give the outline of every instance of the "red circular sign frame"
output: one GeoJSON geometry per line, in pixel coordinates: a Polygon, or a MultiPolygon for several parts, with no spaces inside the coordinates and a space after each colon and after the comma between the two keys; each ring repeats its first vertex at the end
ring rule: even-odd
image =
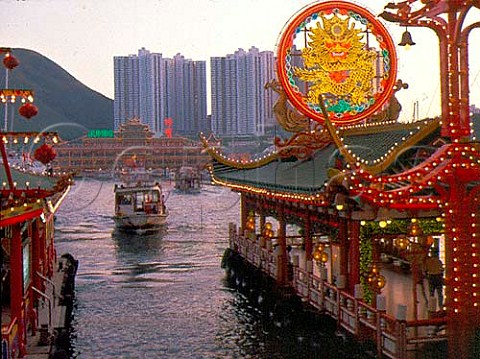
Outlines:
{"type": "Polygon", "coordinates": [[[379,45],[381,53],[385,55],[382,72],[383,77],[380,81],[380,91],[374,94],[365,108],[360,111],[356,108],[348,114],[340,114],[330,107],[326,106],[330,121],[337,125],[347,125],[359,122],[378,112],[391,97],[396,80],[397,70],[397,61],[396,48],[390,35],[382,23],[371,13],[358,5],[347,2],[333,1],[328,1],[312,5],[300,11],[286,26],[280,37],[277,53],[277,73],[281,84],[284,89],[289,100],[301,113],[318,122],[323,123],[325,119],[320,106],[308,102],[305,94],[299,90],[291,71],[292,65],[289,61],[294,40],[297,34],[304,31],[309,22],[317,19],[319,14],[326,15],[336,14],[353,17],[355,21],[361,21],[364,26],[368,28],[368,32],[375,36],[375,40],[379,45]]]}

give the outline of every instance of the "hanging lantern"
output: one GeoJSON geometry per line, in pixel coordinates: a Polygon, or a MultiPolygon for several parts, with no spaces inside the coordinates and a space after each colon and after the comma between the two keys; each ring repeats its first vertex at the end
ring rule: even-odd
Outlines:
{"type": "Polygon", "coordinates": [[[384,228],[386,228],[388,224],[387,221],[383,220],[382,220],[380,221],[379,222],[379,227],[383,229],[384,228]]]}
{"type": "Polygon", "coordinates": [[[7,53],[3,60],[3,63],[6,68],[10,70],[11,70],[19,65],[19,61],[12,55],[9,53],[7,53]]]}
{"type": "Polygon", "coordinates": [[[398,237],[400,238],[395,239],[394,243],[395,247],[399,248],[400,250],[404,250],[408,247],[409,243],[409,241],[407,238],[403,237],[398,237]]]}
{"type": "Polygon", "coordinates": [[[409,235],[414,236],[419,236],[423,234],[423,232],[421,228],[417,222],[412,222],[414,223],[411,223],[408,229],[409,233],[409,235]]]}
{"type": "Polygon", "coordinates": [[[386,280],[384,276],[382,275],[378,275],[376,278],[374,285],[376,286],[376,288],[380,290],[383,289],[386,283],[386,280]]]}
{"type": "Polygon", "coordinates": [[[324,245],[320,243],[320,244],[317,245],[313,252],[313,259],[319,263],[320,264],[324,265],[328,260],[328,253],[327,253],[323,250],[325,249],[324,245]]]}
{"type": "Polygon", "coordinates": [[[321,263],[325,264],[328,260],[328,254],[326,252],[322,252],[320,256],[320,259],[319,259],[321,263]]]}
{"type": "Polygon", "coordinates": [[[40,162],[45,165],[51,162],[56,156],[56,152],[53,147],[47,144],[43,144],[34,151],[34,158],[40,162]]]}
{"type": "Polygon", "coordinates": [[[272,229],[272,224],[270,222],[266,222],[264,228],[263,232],[263,236],[266,238],[270,238],[271,239],[273,237],[274,233],[272,229]]]}
{"type": "Polygon", "coordinates": [[[247,229],[252,230],[256,229],[255,228],[255,219],[254,215],[249,215],[248,220],[247,218],[247,223],[246,225],[247,229]]]}
{"type": "Polygon", "coordinates": [[[19,111],[20,115],[28,119],[38,114],[38,108],[34,105],[31,103],[27,102],[20,107],[18,111],[19,111]]]}

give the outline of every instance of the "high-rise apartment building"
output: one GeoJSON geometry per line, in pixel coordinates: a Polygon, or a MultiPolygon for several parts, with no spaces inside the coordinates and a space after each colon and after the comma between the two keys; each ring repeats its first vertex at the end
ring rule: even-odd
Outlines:
{"type": "Polygon", "coordinates": [[[265,84],[273,79],[275,63],[273,52],[269,51],[259,51],[256,47],[251,47],[248,52],[240,49],[233,54],[222,57],[211,57],[211,91],[212,113],[212,130],[219,135],[229,136],[242,135],[248,136],[253,135],[263,135],[265,131],[265,125],[273,120],[273,109],[274,95],[272,90],[264,88],[265,84]]]}
{"type": "Polygon", "coordinates": [[[206,61],[193,61],[185,59],[181,54],[177,54],[173,59],[166,60],[167,98],[167,111],[170,117],[174,119],[173,124],[174,132],[183,135],[192,135],[196,136],[201,131],[208,131],[211,129],[207,125],[207,104],[206,81],[206,61]]]}
{"type": "Polygon", "coordinates": [[[165,132],[165,119],[171,118],[173,125],[173,133],[178,135],[195,136],[201,131],[207,131],[206,61],[192,61],[178,54],[172,59],[164,58],[162,54],[152,53],[143,48],[138,51],[138,55],[120,56],[114,57],[114,129],[116,130],[131,118],[138,117],[143,124],[148,124],[157,137],[162,136],[165,132]]]}

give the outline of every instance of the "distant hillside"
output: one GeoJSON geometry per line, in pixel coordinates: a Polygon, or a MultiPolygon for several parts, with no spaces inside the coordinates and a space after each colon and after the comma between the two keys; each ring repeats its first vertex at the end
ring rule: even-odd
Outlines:
{"type": "MultiPolygon", "coordinates": [[[[38,53],[30,50],[22,49],[13,49],[12,53],[20,62],[19,66],[12,70],[9,75],[9,88],[30,89],[35,93],[35,104],[39,110],[39,114],[28,121],[18,114],[19,102],[9,107],[9,123],[13,112],[13,129],[17,131],[29,130],[34,131],[39,131],[51,126],[50,130],[57,131],[63,139],[70,139],[85,135],[86,129],[106,128],[113,129],[113,100],[85,86],[54,62],[38,53]]],[[[0,68],[0,88],[5,88],[5,73],[3,63],[0,68]]],[[[0,108],[1,127],[3,128],[4,120],[4,109],[0,108]]]]}

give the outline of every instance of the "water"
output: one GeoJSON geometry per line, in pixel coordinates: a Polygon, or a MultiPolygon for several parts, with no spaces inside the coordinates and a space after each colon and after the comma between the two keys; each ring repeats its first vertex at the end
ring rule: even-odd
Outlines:
{"type": "Polygon", "coordinates": [[[139,236],[116,233],[113,223],[113,182],[89,180],[78,181],[57,214],[56,227],[57,254],[68,252],[80,261],[76,281],[76,305],[74,311],[72,342],[72,357],[77,358],[287,358],[350,358],[363,356],[353,351],[347,353],[342,350],[347,347],[344,338],[327,334],[316,324],[309,326],[293,322],[275,321],[273,313],[260,307],[226,283],[224,271],[220,266],[222,255],[227,246],[228,223],[239,221],[239,196],[225,188],[204,186],[200,194],[188,195],[175,193],[170,182],[163,183],[170,214],[167,227],[159,233],[139,236]]]}

